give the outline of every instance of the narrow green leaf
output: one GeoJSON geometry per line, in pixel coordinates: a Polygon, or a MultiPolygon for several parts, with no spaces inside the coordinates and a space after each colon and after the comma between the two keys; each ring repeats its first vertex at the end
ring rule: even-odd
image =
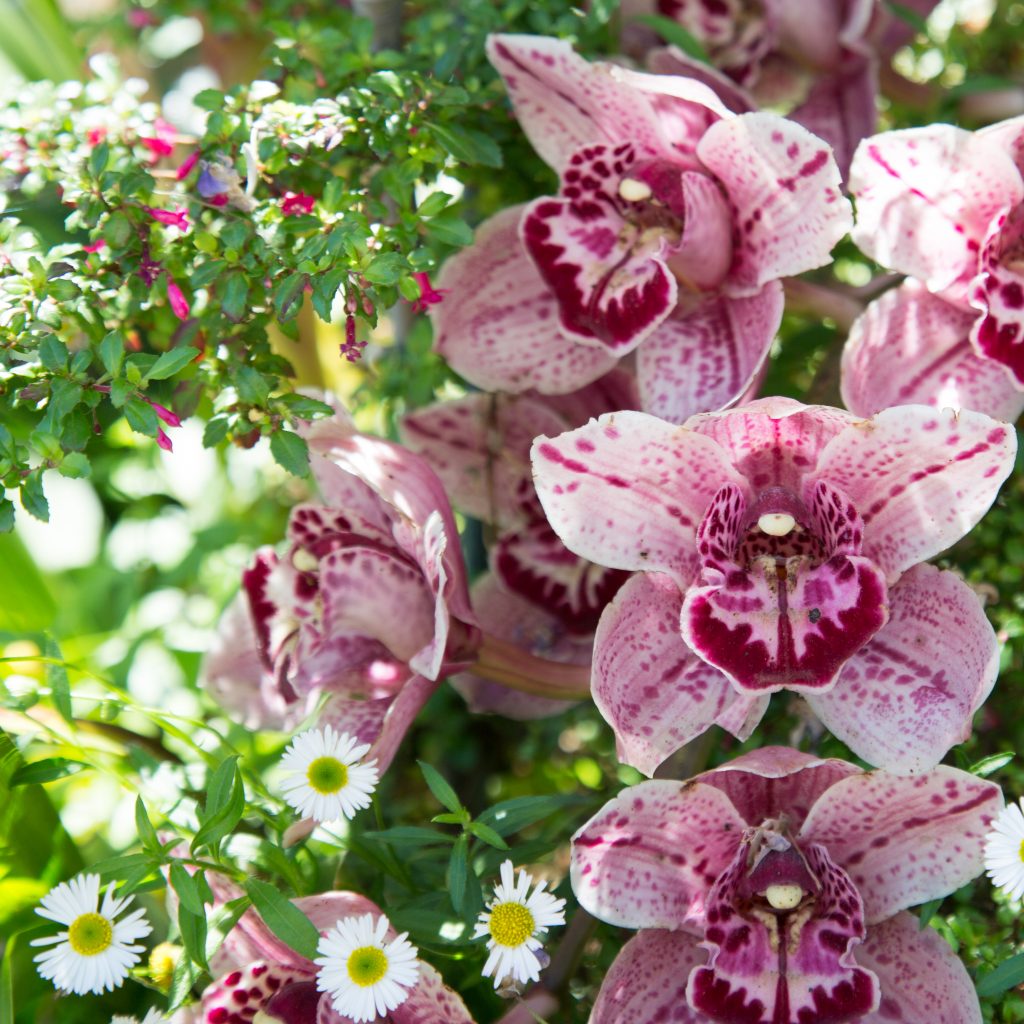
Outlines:
{"type": "Polygon", "coordinates": [[[507,836],[569,806],[583,802],[579,797],[567,795],[553,795],[549,796],[531,796],[516,798],[501,802],[488,809],[477,817],[477,822],[492,827],[500,836],[507,836]]]}
{"type": "Polygon", "coordinates": [[[468,837],[464,834],[458,838],[454,845],[447,869],[446,882],[453,908],[457,913],[461,913],[464,905],[468,867],[468,837]]]}
{"type": "Polygon", "coordinates": [[[450,785],[440,774],[436,769],[422,761],[417,761],[426,782],[431,791],[441,804],[454,813],[458,813],[464,810],[455,792],[450,785]]]}
{"type": "Polygon", "coordinates": [[[160,852],[161,844],[147,811],[141,796],[137,796],[135,807],[135,817],[136,829],[141,843],[148,852],[160,852]]]}
{"type": "Polygon", "coordinates": [[[202,846],[207,845],[214,847],[226,836],[231,833],[240,820],[245,810],[244,786],[236,765],[237,755],[229,759],[233,775],[227,797],[223,798],[223,792],[219,786],[223,764],[215,774],[211,784],[202,825],[190,845],[193,852],[202,846]],[[218,787],[215,793],[215,783],[218,787]]]}
{"type": "Polygon", "coordinates": [[[145,375],[146,380],[162,380],[176,375],[199,356],[199,351],[191,346],[181,346],[162,353],[154,364],[145,375]]]}
{"type": "Polygon", "coordinates": [[[17,937],[15,936],[7,940],[2,951],[2,962],[0,962],[0,1024],[14,1024],[13,977],[12,963],[17,937]]]}
{"type": "Polygon", "coordinates": [[[1012,761],[1016,755],[1012,752],[1003,752],[986,757],[970,766],[969,771],[978,776],[985,777],[994,773],[1012,761]]]}
{"type": "Polygon", "coordinates": [[[73,714],[70,684],[60,648],[54,639],[48,636],[44,643],[43,653],[52,661],[47,664],[46,672],[47,684],[51,688],[54,704],[58,712],[65,721],[69,723],[73,722],[73,714]]]}
{"type": "Polygon", "coordinates": [[[15,515],[15,510],[13,502],[9,499],[5,498],[0,498],[0,534],[10,534],[14,527],[15,515]]]}
{"type": "Polygon", "coordinates": [[[672,19],[658,15],[641,15],[632,19],[652,28],[669,43],[676,46],[686,54],[696,60],[709,65],[713,63],[706,49],[698,39],[680,24],[672,19]]]}
{"type": "Polygon", "coordinates": [[[307,475],[309,464],[309,457],[308,446],[304,438],[293,432],[285,430],[280,430],[271,436],[270,443],[271,452],[275,460],[286,470],[296,476],[301,477],[307,475]]]}
{"type": "Polygon", "coordinates": [[[170,988],[167,995],[169,1012],[175,1010],[183,1004],[189,996],[198,978],[198,972],[188,956],[180,955],[176,961],[170,988]]]}
{"type": "Polygon", "coordinates": [[[990,998],[998,996],[1024,982],[1024,953],[1020,953],[1003,962],[997,967],[979,979],[976,986],[978,995],[984,998],[990,998]]]}
{"type": "Polygon", "coordinates": [[[209,971],[206,954],[207,922],[205,913],[195,913],[188,909],[183,900],[178,909],[178,922],[183,945],[188,956],[197,964],[205,970],[209,971]]]}
{"type": "Polygon", "coordinates": [[[362,833],[363,838],[394,845],[423,846],[427,845],[448,844],[453,843],[455,838],[432,829],[414,826],[398,826],[390,829],[378,831],[370,831],[362,833]]]}
{"type": "Polygon", "coordinates": [[[23,765],[14,771],[9,782],[10,787],[34,784],[42,784],[76,774],[89,765],[77,760],[58,757],[45,759],[23,765]]]}
{"type": "Polygon", "coordinates": [[[917,32],[923,35],[927,35],[927,21],[920,13],[908,6],[891,0],[884,0],[884,5],[898,18],[910,26],[917,32]]]}
{"type": "Polygon", "coordinates": [[[91,175],[95,178],[98,178],[108,166],[110,152],[110,148],[107,142],[103,141],[96,145],[93,149],[89,156],[89,167],[91,175]]]}
{"type": "Polygon", "coordinates": [[[169,870],[170,883],[180,899],[182,905],[195,915],[205,916],[206,912],[204,905],[194,878],[180,862],[173,862],[169,870]]]}
{"type": "Polygon", "coordinates": [[[274,934],[302,956],[313,959],[318,955],[319,933],[311,921],[275,886],[257,879],[249,879],[245,884],[245,888],[259,914],[274,934]]]}
{"type": "Polygon", "coordinates": [[[924,930],[928,925],[941,905],[944,898],[940,897],[926,903],[921,906],[919,914],[919,930],[924,930]]]}
{"type": "Polygon", "coordinates": [[[456,824],[465,824],[469,822],[470,818],[468,811],[463,810],[459,812],[447,812],[434,816],[430,819],[433,823],[456,824]]]}
{"type": "Polygon", "coordinates": [[[469,832],[487,844],[501,850],[509,850],[508,845],[500,835],[496,831],[485,824],[478,822],[470,822],[466,827],[469,832]]]}
{"type": "Polygon", "coordinates": [[[207,796],[204,807],[204,817],[210,817],[226,807],[230,800],[232,786],[235,778],[239,755],[233,754],[224,759],[209,778],[207,786],[207,796]]]}

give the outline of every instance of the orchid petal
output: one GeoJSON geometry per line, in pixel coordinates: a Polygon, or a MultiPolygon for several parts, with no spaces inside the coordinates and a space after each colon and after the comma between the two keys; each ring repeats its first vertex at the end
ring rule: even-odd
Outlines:
{"type": "Polygon", "coordinates": [[[293,984],[303,985],[315,981],[315,966],[306,959],[303,967],[294,967],[264,959],[246,960],[236,968],[217,978],[203,991],[199,1006],[202,1021],[221,1021],[225,1024],[234,1024],[251,1019],[276,993],[293,984]],[[252,1011],[246,1015],[242,1012],[247,1009],[252,1011]]]}
{"type": "Polygon", "coordinates": [[[758,105],[750,93],[718,69],[690,56],[675,46],[657,48],[649,53],[646,62],[648,69],[659,76],[671,75],[697,81],[711,89],[727,109],[735,113],[751,112],[757,110],[758,105]]]}
{"type": "Polygon", "coordinates": [[[690,313],[675,313],[652,334],[637,352],[637,371],[644,410],[675,423],[681,423],[694,414],[723,408],[739,400],[763,366],[781,321],[784,301],[781,285],[772,281],[755,295],[743,298],[723,296],[708,300],[690,313]]]}
{"type": "Polygon", "coordinates": [[[969,337],[975,316],[929,293],[920,282],[909,280],[872,302],[854,323],[843,351],[841,388],[845,406],[861,416],[871,416],[893,405],[914,404],[981,410],[998,420],[1013,422],[1024,409],[1024,394],[1013,384],[1004,368],[992,359],[980,356],[972,349],[969,337]]]}
{"type": "Polygon", "coordinates": [[[625,944],[605,974],[589,1020],[589,1024],[626,1024],[632,1022],[672,1021],[676,1024],[711,1024],[709,1018],[687,1007],[686,988],[688,973],[706,960],[706,955],[693,936],[685,932],[645,928],[625,944]]]}
{"type": "Polygon", "coordinates": [[[849,203],[842,195],[840,173],[828,146],[801,126],[772,114],[750,113],[712,124],[696,148],[700,160],[722,183],[734,209],[733,219],[737,237],[729,282],[747,294],[758,291],[766,282],[830,263],[832,247],[849,231],[853,221],[849,203]]]}
{"type": "Polygon", "coordinates": [[[858,1024],[933,1024],[940,1020],[945,1024],[982,1024],[982,1016],[974,983],[947,941],[932,928],[921,928],[916,915],[902,912],[869,928],[866,940],[856,951],[857,962],[878,976],[882,994],[881,1002],[877,1011],[864,1017],[858,1024]]]}
{"type": "Polygon", "coordinates": [[[917,565],[904,574],[890,592],[890,620],[869,643],[846,663],[836,687],[829,693],[807,695],[812,708],[830,730],[866,761],[896,772],[918,772],[935,766],[951,746],[970,737],[971,717],[990,692],[999,672],[999,645],[976,594],[956,575],[928,565],[917,565]]]}
{"type": "Polygon", "coordinates": [[[596,706],[615,731],[618,759],[650,776],[664,759],[715,723],[727,706],[738,699],[722,673],[700,660],[680,638],[678,628],[681,593],[670,577],[656,573],[640,573],[630,579],[604,612],[595,638],[592,692],[596,706]]]}
{"type": "Polygon", "coordinates": [[[421,960],[418,964],[418,980],[406,999],[397,1007],[390,1011],[389,1017],[393,1024],[474,1024],[474,1020],[459,995],[445,985],[441,975],[430,965],[421,960]]]}
{"type": "Polygon", "coordinates": [[[332,694],[322,708],[316,720],[317,727],[321,729],[328,725],[333,726],[338,732],[350,735],[360,744],[373,744],[380,735],[385,716],[399,690],[408,680],[403,677],[396,682],[395,691],[387,696],[363,699],[358,696],[350,697],[345,694],[332,694]]]}
{"type": "Polygon", "coordinates": [[[798,840],[822,844],[849,875],[863,899],[867,923],[874,924],[907,907],[950,894],[980,873],[983,867],[983,845],[991,822],[1004,804],[999,786],[958,770],[941,765],[924,775],[903,778],[880,770],[851,776],[837,782],[816,801],[800,829],[798,840]]]}
{"type": "Polygon", "coordinates": [[[937,554],[971,530],[994,500],[1001,484],[1013,467],[1017,441],[1012,427],[966,409],[958,413],[921,406],[904,406],[885,410],[870,420],[855,424],[835,437],[820,456],[815,476],[832,484],[852,500],[865,524],[863,553],[885,571],[890,580],[913,565],[937,554]]]}
{"type": "Polygon", "coordinates": [[[376,760],[378,770],[382,775],[391,764],[404,737],[416,717],[442,682],[438,679],[431,680],[415,674],[402,687],[388,707],[379,733],[366,756],[367,760],[376,760]]]}
{"type": "Polygon", "coordinates": [[[706,437],[639,412],[621,412],[600,417],[584,426],[551,439],[542,436],[535,441],[532,456],[536,489],[552,527],[570,549],[593,562],[615,568],[666,571],[683,584],[690,582],[697,564],[694,541],[697,526],[710,500],[724,482],[744,483],[731,466],[725,452],[706,437]]]}
{"type": "Polygon", "coordinates": [[[686,172],[681,177],[682,203],[685,214],[682,235],[668,261],[673,275],[696,291],[708,291],[718,288],[731,266],[733,251],[733,216],[729,204],[718,183],[705,173],[686,172]]]}
{"type": "Polygon", "coordinates": [[[573,836],[571,868],[572,888],[582,907],[605,922],[635,928],[683,928],[702,914],[708,888],[732,860],[746,824],[720,789],[697,782],[682,783],[658,780],[639,783],[612,799],[573,836]]]}
{"type": "Polygon", "coordinates": [[[1014,235],[1024,235],[1024,213],[1016,211],[1017,222],[1001,231],[994,230],[983,248],[980,274],[971,284],[968,295],[969,302],[982,313],[971,333],[972,344],[980,355],[994,360],[1003,366],[1018,388],[1024,388],[1024,271],[1021,261],[1002,262],[1001,257],[1014,235]]]}
{"type": "Polygon", "coordinates": [[[534,266],[519,240],[518,229],[524,207],[513,207],[496,214],[477,229],[475,243],[449,259],[442,269],[438,285],[449,293],[443,302],[432,308],[436,350],[459,373],[477,387],[492,391],[520,392],[533,387],[543,393],[569,392],[594,380],[614,367],[617,358],[601,346],[586,346],[565,337],[558,325],[558,302],[534,266]]]}
{"type": "Polygon", "coordinates": [[[868,255],[885,266],[923,280],[933,293],[965,285],[977,266],[979,250],[993,222],[1024,199],[1024,182],[1009,155],[993,140],[951,125],[940,124],[879,134],[863,141],[856,151],[850,172],[850,189],[857,195],[857,224],[853,232],[854,242],[868,255]]]}

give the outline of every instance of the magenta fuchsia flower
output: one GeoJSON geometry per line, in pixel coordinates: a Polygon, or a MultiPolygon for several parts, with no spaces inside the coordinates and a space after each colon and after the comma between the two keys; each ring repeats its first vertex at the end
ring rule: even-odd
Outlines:
{"type": "Polygon", "coordinates": [[[445,674],[473,661],[479,635],[470,605],[456,526],[440,481],[421,458],[389,442],[363,436],[339,419],[315,423],[307,431],[313,466],[325,503],[296,506],[289,522],[287,552],[282,556],[263,550],[243,578],[243,590],[224,618],[218,643],[205,665],[205,683],[224,706],[241,714],[249,725],[293,725],[308,713],[324,693],[332,695],[320,718],[363,743],[371,743],[381,772],[387,767],[408,725],[445,674]]]}
{"type": "Polygon", "coordinates": [[[151,135],[139,137],[139,142],[149,151],[152,163],[158,162],[162,157],[170,155],[173,151],[177,140],[177,132],[173,125],[158,116],[153,123],[151,135]]]}
{"type": "Polygon", "coordinates": [[[931,395],[952,383],[966,404],[1019,411],[1024,403],[1014,392],[1024,390],[1024,156],[1024,119],[1017,118],[974,132],[943,124],[884,133],[865,140],[856,152],[849,185],[857,196],[858,218],[853,240],[873,259],[914,279],[883,299],[858,325],[847,362],[845,390],[857,401],[869,390],[864,380],[885,359],[885,366],[900,365],[900,324],[926,319],[939,330],[913,332],[920,354],[907,372],[896,376],[905,391],[931,395]],[[996,370],[1001,367],[1006,375],[1001,381],[996,370]]]}
{"type": "Polygon", "coordinates": [[[605,922],[641,930],[623,949],[605,977],[590,1024],[650,1024],[670,1020],[691,1024],[882,1024],[894,1021],[940,1021],[944,1024],[980,1024],[981,1015],[972,980],[943,938],[920,924],[905,908],[947,895],[980,873],[986,831],[1003,804],[998,786],[944,765],[913,778],[863,771],[841,760],[822,760],[778,746],[753,752],[686,782],[648,781],[624,790],[573,836],[572,888],[582,906],[605,922]]]}
{"type": "Polygon", "coordinates": [[[537,37],[493,36],[488,45],[489,58],[503,76],[518,119],[536,149],[561,177],[560,193],[498,214],[480,227],[475,244],[445,264],[439,282],[450,294],[434,313],[438,349],[470,382],[489,390],[565,393],[592,382],[634,349],[643,407],[678,422],[695,412],[720,407],[738,399],[757,378],[782,315],[782,278],[827,263],[831,248],[850,227],[849,205],[839,192],[840,175],[827,145],[795,123],[765,113],[732,114],[707,86],[686,78],[640,74],[616,66],[586,63],[565,42],[537,37]]]}
{"type": "Polygon", "coordinates": [[[157,221],[165,225],[174,227],[181,231],[187,231],[190,226],[186,206],[180,206],[172,210],[168,210],[150,207],[144,207],[145,211],[157,221]]]}
{"type": "Polygon", "coordinates": [[[314,196],[302,192],[298,193],[287,191],[282,199],[280,204],[283,215],[288,216],[295,216],[311,213],[316,201],[314,196]]]}
{"type": "Polygon", "coordinates": [[[617,734],[620,757],[649,775],[668,754],[715,723],[744,738],[760,720],[772,693],[784,688],[801,694],[827,727],[867,761],[903,772],[928,769],[969,732],[971,717],[989,692],[997,674],[997,642],[977,597],[957,575],[923,564],[977,524],[1012,467],[1016,445],[1013,429],[982,414],[912,406],[891,408],[866,421],[844,411],[769,398],[726,412],[694,417],[680,428],[639,412],[613,413],[555,438],[538,437],[532,454],[537,490],[552,527],[570,550],[601,565],[637,571],[604,612],[596,634],[592,683],[594,700],[617,734]]]}
{"type": "Polygon", "coordinates": [[[427,272],[415,272],[411,275],[419,287],[420,294],[413,304],[414,312],[426,312],[430,306],[443,302],[444,292],[435,290],[427,272]]]}
{"type": "Polygon", "coordinates": [[[168,301],[175,316],[182,320],[187,319],[190,313],[190,305],[179,285],[168,276],[166,285],[167,291],[168,301]]]}

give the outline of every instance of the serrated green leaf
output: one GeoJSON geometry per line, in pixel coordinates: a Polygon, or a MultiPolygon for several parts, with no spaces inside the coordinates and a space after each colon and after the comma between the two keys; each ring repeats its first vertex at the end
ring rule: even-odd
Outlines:
{"type": "Polygon", "coordinates": [[[273,885],[257,879],[249,879],[245,884],[245,889],[257,911],[274,934],[301,955],[313,960],[318,955],[319,933],[311,921],[282,893],[273,885]]]}
{"type": "Polygon", "coordinates": [[[217,291],[217,296],[221,304],[221,308],[225,316],[235,322],[239,322],[246,312],[249,289],[249,284],[244,274],[238,271],[233,271],[226,277],[222,286],[217,291]]]}
{"type": "Polygon", "coordinates": [[[91,465],[87,457],[80,452],[67,452],[57,468],[60,475],[70,478],[85,478],[91,474],[91,465]]]}
{"type": "Polygon", "coordinates": [[[293,432],[285,430],[280,430],[271,436],[270,443],[271,452],[276,462],[293,475],[301,477],[307,474],[309,466],[309,456],[308,445],[304,438],[293,432]]]}
{"type": "Polygon", "coordinates": [[[249,366],[242,366],[235,377],[235,385],[241,400],[247,404],[263,407],[267,404],[270,392],[270,385],[266,379],[260,372],[249,366]]]}
{"type": "Polygon", "coordinates": [[[112,331],[105,336],[98,346],[101,361],[107,373],[114,377],[119,374],[124,358],[125,352],[123,335],[118,331],[112,331]]]}
{"type": "Polygon", "coordinates": [[[194,877],[181,863],[176,861],[170,865],[169,876],[170,883],[183,905],[193,914],[205,916],[206,910],[194,877]]]}
{"type": "Polygon", "coordinates": [[[459,813],[464,810],[455,792],[450,785],[440,774],[436,769],[422,761],[417,761],[426,782],[431,791],[441,804],[454,813],[459,813]]]}
{"type": "Polygon", "coordinates": [[[204,429],[203,438],[203,443],[204,447],[211,448],[219,444],[227,435],[229,427],[229,421],[223,417],[215,417],[209,421],[204,429]]]}
{"type": "Polygon", "coordinates": [[[454,910],[458,913],[462,913],[465,898],[466,884],[468,872],[468,837],[464,834],[459,837],[454,845],[446,873],[446,883],[454,910]]]}
{"type": "Polygon", "coordinates": [[[39,353],[40,361],[45,368],[56,373],[67,369],[68,351],[65,345],[55,335],[45,335],[39,345],[39,353]]]}
{"type": "Polygon", "coordinates": [[[461,162],[472,165],[482,165],[494,168],[501,168],[503,160],[500,148],[490,137],[479,131],[462,127],[450,122],[445,124],[432,124],[431,130],[435,138],[447,152],[461,162]]]}
{"type": "Polygon", "coordinates": [[[475,821],[467,824],[466,829],[473,835],[489,845],[501,850],[509,850],[508,844],[495,830],[488,826],[479,822],[475,821]]]}
{"type": "Polygon", "coordinates": [[[14,787],[33,784],[42,784],[76,774],[88,765],[81,761],[59,757],[54,757],[33,762],[23,765],[14,771],[9,780],[9,787],[14,787]]]}
{"type": "Polygon", "coordinates": [[[286,320],[296,316],[299,310],[301,298],[306,281],[306,275],[301,273],[291,273],[280,279],[274,286],[271,293],[271,301],[280,319],[286,320]]]}
{"type": "Polygon", "coordinates": [[[137,432],[152,437],[156,437],[159,429],[159,420],[151,405],[147,402],[140,399],[130,399],[125,405],[124,410],[126,419],[131,428],[137,432]]]}
{"type": "Polygon", "coordinates": [[[456,213],[450,212],[430,220],[426,225],[427,233],[446,244],[462,247],[470,245],[473,241],[474,235],[472,228],[456,213]]]}
{"type": "Polygon", "coordinates": [[[387,286],[396,284],[399,279],[407,269],[407,262],[403,256],[394,252],[388,252],[375,257],[363,271],[363,276],[371,283],[387,286]]]}
{"type": "Polygon", "coordinates": [[[77,382],[64,378],[59,378],[52,381],[47,411],[48,416],[54,429],[59,429],[59,425],[66,417],[79,403],[83,394],[83,388],[77,382]]]}
{"type": "Polygon", "coordinates": [[[24,478],[20,491],[20,500],[25,510],[43,522],[49,522],[49,506],[43,490],[41,471],[35,471],[24,478]]]}
{"type": "Polygon", "coordinates": [[[145,375],[145,380],[162,380],[174,376],[191,363],[200,355],[200,351],[190,346],[183,346],[163,352],[145,375]]]}

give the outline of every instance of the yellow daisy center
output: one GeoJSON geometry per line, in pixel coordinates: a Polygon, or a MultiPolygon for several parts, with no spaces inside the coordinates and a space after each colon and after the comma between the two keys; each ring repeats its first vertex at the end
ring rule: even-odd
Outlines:
{"type": "Polygon", "coordinates": [[[324,756],[311,761],[307,771],[307,778],[310,785],[316,792],[322,795],[335,794],[346,786],[348,782],[348,767],[337,759],[329,756],[324,756]]]}
{"type": "Polygon", "coordinates": [[[368,987],[374,985],[382,979],[387,971],[388,961],[384,951],[375,946],[366,946],[355,949],[350,955],[347,962],[347,969],[350,980],[356,985],[362,987],[368,987]]]}
{"type": "Polygon", "coordinates": [[[68,941],[73,951],[81,956],[92,956],[102,953],[112,944],[113,930],[110,921],[98,913],[92,912],[78,916],[69,927],[68,941]]]}
{"type": "Polygon", "coordinates": [[[508,947],[519,947],[535,932],[535,921],[531,912],[522,903],[511,901],[495,905],[491,910],[490,923],[490,934],[496,944],[508,947]]]}

